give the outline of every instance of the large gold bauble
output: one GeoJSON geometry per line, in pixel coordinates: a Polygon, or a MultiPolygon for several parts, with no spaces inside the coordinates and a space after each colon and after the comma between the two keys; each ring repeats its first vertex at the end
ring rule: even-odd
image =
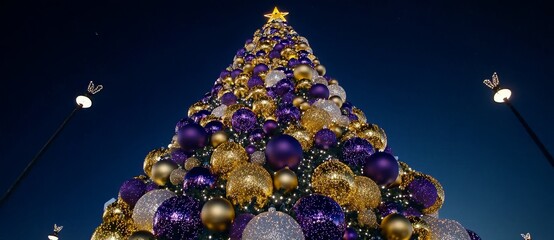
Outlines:
{"type": "Polygon", "coordinates": [[[247,153],[243,147],[239,144],[234,142],[224,142],[217,147],[213,152],[211,156],[210,165],[211,163],[211,169],[215,174],[219,174],[224,179],[226,179],[228,174],[232,171],[239,166],[244,164],[248,161],[248,157],[247,153]]]}
{"type": "Polygon", "coordinates": [[[233,207],[231,203],[227,199],[223,198],[213,198],[206,202],[202,208],[201,213],[201,218],[202,222],[207,229],[214,231],[223,231],[227,229],[233,221],[235,217],[235,212],[233,207]]]}
{"type": "Polygon", "coordinates": [[[314,107],[309,107],[304,113],[301,118],[301,124],[308,130],[313,133],[314,133],[330,125],[332,121],[330,116],[328,112],[320,108],[314,107]]]}
{"type": "Polygon", "coordinates": [[[248,93],[248,89],[249,88],[245,87],[240,86],[242,87],[237,87],[233,92],[237,97],[241,99],[246,97],[246,96],[248,93]]]}
{"type": "Polygon", "coordinates": [[[148,153],[144,160],[143,167],[143,169],[145,173],[148,177],[151,177],[151,174],[153,165],[161,159],[161,157],[168,154],[168,150],[164,148],[157,148],[159,149],[155,149],[148,153]]]}
{"type": "Polygon", "coordinates": [[[342,97],[337,96],[333,96],[329,98],[331,99],[330,100],[334,102],[339,108],[342,106],[343,102],[344,101],[340,98],[342,97]]]}
{"type": "Polygon", "coordinates": [[[276,104],[275,103],[270,97],[266,96],[264,97],[259,99],[253,102],[252,107],[252,111],[258,115],[258,116],[266,118],[270,118],[274,116],[276,108],[276,104]]]}
{"type": "Polygon", "coordinates": [[[237,169],[230,173],[226,186],[226,197],[232,200],[233,204],[242,206],[247,205],[255,198],[258,207],[263,207],[273,192],[273,184],[271,176],[266,169],[259,165],[254,163],[247,163],[237,168],[237,169]]]}
{"type": "Polygon", "coordinates": [[[250,92],[248,96],[246,97],[249,99],[253,99],[254,101],[266,98],[267,96],[267,91],[265,87],[260,85],[259,85],[252,88],[250,88],[250,92]]]}
{"type": "Polygon", "coordinates": [[[235,79],[235,84],[239,86],[246,87],[247,85],[247,81],[248,83],[249,78],[248,74],[242,73],[235,79]]]}
{"type": "Polygon", "coordinates": [[[432,240],[431,231],[429,224],[422,219],[418,217],[408,217],[408,218],[412,224],[414,231],[418,236],[418,240],[432,240]]]}
{"type": "Polygon", "coordinates": [[[379,224],[377,222],[377,218],[375,214],[372,210],[366,210],[362,211],[359,211],[357,216],[357,220],[360,225],[365,227],[374,228],[378,228],[379,226],[379,224]]]}
{"type": "Polygon", "coordinates": [[[99,226],[95,230],[90,240],[127,240],[131,234],[137,230],[134,226],[131,220],[124,221],[118,221],[104,222],[99,226]]]}
{"type": "Polygon", "coordinates": [[[156,240],[155,236],[150,232],[145,230],[141,230],[135,232],[130,236],[128,240],[156,240]]]}
{"type": "Polygon", "coordinates": [[[167,159],[163,159],[155,163],[152,168],[152,175],[151,177],[154,182],[160,186],[164,186],[169,182],[171,173],[173,170],[178,168],[177,164],[171,160],[167,159]]]}
{"type": "Polygon", "coordinates": [[[363,176],[356,176],[354,179],[354,185],[350,193],[348,201],[348,207],[353,210],[362,211],[372,208],[376,207],[380,204],[381,198],[381,193],[378,185],[374,181],[367,177],[363,176]]]}
{"type": "Polygon", "coordinates": [[[195,113],[202,110],[206,110],[208,109],[208,105],[202,102],[199,102],[195,103],[189,107],[188,114],[189,118],[191,116],[195,113]]]}
{"type": "Polygon", "coordinates": [[[102,217],[104,222],[121,221],[125,221],[131,218],[132,214],[132,211],[129,205],[122,201],[121,202],[117,201],[108,205],[105,210],[102,217]]]}
{"type": "Polygon", "coordinates": [[[307,151],[308,150],[312,147],[313,143],[313,134],[307,131],[305,128],[292,125],[290,127],[286,129],[284,133],[289,135],[293,137],[297,140],[298,140],[301,145],[303,150],[307,151]]]}
{"type": "Polygon", "coordinates": [[[313,70],[310,66],[303,64],[296,66],[293,73],[296,80],[308,79],[311,80],[313,75],[313,70]]]}
{"type": "Polygon", "coordinates": [[[194,157],[189,157],[191,158],[186,159],[184,165],[185,170],[189,171],[193,168],[199,166],[200,166],[201,163],[200,160],[194,157]]]}
{"type": "Polygon", "coordinates": [[[354,186],[354,174],[348,166],[338,160],[332,159],[334,160],[329,160],[321,164],[314,170],[311,181],[312,181],[312,187],[316,193],[317,192],[332,198],[341,205],[347,204],[349,194],[354,186]]]}
{"type": "Polygon", "coordinates": [[[339,84],[338,80],[334,79],[332,79],[328,81],[329,86],[330,85],[339,84]]]}
{"type": "Polygon", "coordinates": [[[369,142],[370,142],[372,146],[380,151],[384,151],[386,147],[387,143],[387,138],[385,133],[383,129],[374,124],[367,124],[369,125],[365,125],[358,131],[358,136],[365,139],[369,142]]]}
{"type": "Polygon", "coordinates": [[[321,64],[317,65],[315,69],[316,69],[316,70],[320,76],[324,76],[326,72],[326,68],[322,65],[321,64]]]}
{"type": "Polygon", "coordinates": [[[333,131],[337,137],[338,138],[340,138],[343,134],[345,131],[346,130],[342,127],[336,124],[331,124],[329,127],[329,129],[333,131]]]}
{"type": "Polygon", "coordinates": [[[303,97],[299,96],[295,97],[293,100],[293,104],[295,107],[299,107],[302,103],[306,102],[306,101],[303,97]]]}
{"type": "Polygon", "coordinates": [[[385,236],[387,240],[409,240],[412,235],[413,231],[412,223],[402,215],[395,213],[388,215],[382,220],[381,225],[381,233],[385,236]]]}
{"type": "Polygon", "coordinates": [[[298,180],[297,176],[294,171],[291,170],[287,167],[276,172],[273,179],[274,186],[276,190],[283,190],[287,193],[293,191],[298,185],[298,180]]]}
{"type": "Polygon", "coordinates": [[[216,147],[223,143],[228,141],[228,137],[226,133],[223,131],[219,131],[212,134],[210,140],[212,146],[215,147],[216,147]]]}

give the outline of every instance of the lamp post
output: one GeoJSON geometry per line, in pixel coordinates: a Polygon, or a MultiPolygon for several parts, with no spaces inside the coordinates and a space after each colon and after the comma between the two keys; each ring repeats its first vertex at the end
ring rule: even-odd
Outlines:
{"type": "Polygon", "coordinates": [[[483,82],[486,86],[492,89],[494,93],[494,97],[493,98],[495,102],[499,103],[503,103],[507,105],[517,118],[523,126],[532,139],[539,148],[553,168],[554,166],[554,159],[548,150],[540,140],[536,134],[531,128],[523,117],[511,102],[510,103],[511,92],[509,89],[500,87],[499,80],[497,73],[495,72],[492,76],[492,80],[486,79],[483,82]]]}
{"type": "Polygon", "coordinates": [[[4,203],[10,196],[15,188],[19,185],[22,180],[26,176],[37,161],[45,152],[51,144],[58,136],[75,114],[78,110],[89,108],[92,106],[92,97],[103,89],[102,85],[95,86],[91,80],[86,92],[76,97],[76,106],[65,119],[62,123],[58,128],[43,146],[32,159],[18,177],[8,189],[0,199],[0,208],[4,203]]]}
{"type": "Polygon", "coordinates": [[[59,238],[59,233],[63,228],[63,226],[57,226],[57,224],[54,225],[54,229],[53,233],[49,234],[48,237],[49,240],[58,240],[59,238]]]}

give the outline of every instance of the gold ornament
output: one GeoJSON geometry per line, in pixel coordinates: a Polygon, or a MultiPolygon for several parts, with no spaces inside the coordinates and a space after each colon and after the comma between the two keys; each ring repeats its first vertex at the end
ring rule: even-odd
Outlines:
{"type": "Polygon", "coordinates": [[[394,213],[388,215],[382,220],[381,225],[381,233],[385,236],[387,240],[409,240],[412,235],[413,231],[412,223],[407,219],[403,216],[399,214],[394,213]]]}
{"type": "Polygon", "coordinates": [[[312,134],[305,129],[305,128],[292,125],[290,127],[286,129],[284,133],[290,135],[296,139],[298,140],[301,145],[303,150],[308,150],[312,147],[313,143],[313,137],[312,139],[313,134],[312,134]]]}
{"type": "Polygon", "coordinates": [[[235,84],[239,86],[246,87],[247,85],[247,81],[248,83],[249,78],[248,74],[242,73],[236,78],[235,83],[235,84]]]}
{"type": "Polygon", "coordinates": [[[320,64],[315,67],[317,68],[315,68],[319,75],[321,76],[325,75],[326,71],[326,68],[322,65],[320,64]]]}
{"type": "Polygon", "coordinates": [[[200,160],[194,157],[189,157],[191,158],[186,159],[184,164],[185,170],[189,171],[193,168],[199,166],[200,166],[201,163],[200,160]]]}
{"type": "Polygon", "coordinates": [[[177,168],[171,172],[169,179],[172,185],[177,186],[179,186],[183,184],[184,180],[184,178],[187,172],[186,170],[181,168],[177,168]]]}
{"type": "Polygon", "coordinates": [[[270,22],[277,21],[281,21],[286,22],[285,16],[289,14],[288,12],[280,12],[276,6],[271,14],[265,14],[264,17],[270,18],[268,19],[268,23],[270,22]]]}
{"type": "Polygon", "coordinates": [[[435,187],[437,190],[437,199],[433,205],[428,208],[422,210],[423,213],[428,215],[437,213],[438,211],[442,206],[444,202],[445,195],[443,187],[441,185],[436,179],[429,175],[424,175],[435,187]]]}
{"type": "Polygon", "coordinates": [[[246,96],[248,92],[248,88],[246,87],[240,87],[236,88],[233,92],[237,97],[241,99],[246,97],[246,96]]]}
{"type": "Polygon", "coordinates": [[[193,115],[195,113],[202,110],[206,110],[208,107],[209,106],[204,103],[200,102],[196,102],[198,103],[195,103],[189,107],[188,114],[189,117],[193,115]]]}
{"type": "Polygon", "coordinates": [[[313,75],[313,70],[310,66],[303,64],[296,66],[293,73],[296,80],[308,79],[311,80],[313,75]]]}
{"type": "Polygon", "coordinates": [[[263,99],[267,97],[267,91],[265,87],[260,85],[250,88],[250,92],[248,96],[247,95],[247,99],[252,99],[256,101],[257,100],[263,99]]]}
{"type": "Polygon", "coordinates": [[[354,115],[356,115],[357,116],[359,121],[365,123],[367,122],[367,119],[365,115],[361,109],[354,107],[353,107],[352,111],[354,115]]]}
{"type": "Polygon", "coordinates": [[[230,173],[226,186],[226,197],[232,200],[233,204],[243,206],[249,204],[256,197],[256,203],[258,207],[263,207],[273,192],[273,184],[271,176],[266,169],[259,165],[254,163],[248,163],[239,167],[230,173]]]}
{"type": "Polygon", "coordinates": [[[358,133],[358,136],[365,139],[369,142],[370,142],[372,146],[380,151],[384,151],[385,148],[387,144],[387,138],[385,133],[383,129],[374,124],[369,124],[363,126],[358,133]]]}
{"type": "Polygon", "coordinates": [[[130,206],[126,203],[122,201],[120,202],[116,201],[107,206],[105,211],[104,212],[102,217],[104,222],[121,221],[126,221],[131,218],[132,214],[132,212],[130,206]]]}
{"type": "Polygon", "coordinates": [[[352,132],[357,132],[365,126],[368,124],[362,122],[358,120],[354,120],[350,122],[348,126],[348,130],[352,132]]]}
{"type": "Polygon", "coordinates": [[[224,142],[217,147],[212,153],[210,162],[211,166],[211,170],[216,174],[221,175],[223,179],[226,179],[227,175],[236,168],[241,165],[245,164],[248,160],[248,155],[245,150],[240,144],[233,142],[224,142]]]}
{"type": "Polygon", "coordinates": [[[309,107],[304,113],[301,118],[301,122],[304,127],[311,132],[314,133],[330,125],[332,121],[330,116],[328,112],[320,108],[314,107],[309,107]]]}
{"type": "Polygon", "coordinates": [[[276,105],[274,101],[270,97],[266,96],[263,97],[253,102],[252,107],[252,111],[258,115],[259,116],[266,118],[270,118],[274,116],[276,108],[276,105]]]}
{"type": "Polygon", "coordinates": [[[333,131],[337,137],[338,138],[340,138],[343,134],[345,130],[344,128],[336,124],[330,124],[332,125],[328,128],[333,131]]]}
{"type": "Polygon", "coordinates": [[[228,126],[231,126],[231,123],[232,115],[238,110],[245,107],[244,105],[240,104],[235,104],[228,106],[225,110],[224,114],[222,118],[224,124],[228,126]]]}
{"type": "Polygon", "coordinates": [[[144,160],[143,167],[145,174],[149,177],[151,177],[152,167],[153,165],[161,159],[161,157],[168,154],[168,150],[164,148],[157,148],[159,149],[155,149],[148,153],[144,160]]]}
{"type": "Polygon", "coordinates": [[[227,229],[233,221],[235,217],[235,212],[233,207],[227,199],[223,198],[213,198],[206,202],[202,208],[201,213],[201,218],[202,222],[207,229],[214,231],[223,231],[227,229]]]}
{"type": "Polygon", "coordinates": [[[418,240],[432,240],[430,227],[428,223],[424,220],[418,217],[408,217],[408,218],[412,224],[414,231],[418,236],[418,240]]]}
{"type": "Polygon", "coordinates": [[[330,79],[332,80],[329,80],[328,84],[331,85],[335,84],[339,84],[338,80],[334,79],[330,79]]]}
{"type": "Polygon", "coordinates": [[[309,103],[307,102],[302,103],[300,105],[300,109],[301,111],[305,111],[311,107],[309,103]]]}
{"type": "Polygon", "coordinates": [[[200,121],[200,125],[204,127],[205,127],[206,124],[213,121],[215,121],[221,119],[213,115],[208,115],[208,116],[201,119],[200,121]]]}
{"type": "Polygon", "coordinates": [[[156,240],[155,236],[150,232],[145,230],[141,230],[135,232],[130,236],[128,240],[156,240]]]}
{"type": "Polygon", "coordinates": [[[354,179],[354,184],[349,196],[348,203],[348,207],[354,210],[363,211],[368,209],[377,207],[380,203],[381,199],[381,193],[378,185],[374,181],[367,177],[363,176],[356,176],[354,179]]]}
{"type": "Polygon", "coordinates": [[[252,63],[247,63],[245,64],[244,64],[243,68],[243,72],[250,74],[253,71],[254,65],[250,64],[252,63]]]}
{"type": "Polygon", "coordinates": [[[378,228],[379,226],[379,224],[377,222],[377,218],[374,212],[370,210],[366,210],[358,212],[357,219],[358,223],[362,226],[372,228],[378,228]]]}
{"type": "Polygon", "coordinates": [[[332,198],[341,205],[347,204],[349,194],[354,186],[354,174],[348,166],[338,160],[332,159],[334,160],[329,160],[321,164],[315,169],[311,180],[314,191],[332,198]]]}
{"type": "Polygon", "coordinates": [[[104,222],[99,226],[95,230],[90,240],[127,240],[131,234],[137,230],[134,226],[131,220],[124,221],[118,221],[104,222]]]}
{"type": "Polygon", "coordinates": [[[307,79],[305,79],[298,81],[298,82],[295,87],[296,90],[306,90],[310,89],[310,88],[312,85],[311,80],[307,79]]]}
{"type": "Polygon", "coordinates": [[[174,169],[178,168],[177,164],[171,160],[167,159],[163,159],[155,163],[152,168],[152,175],[151,177],[154,182],[160,186],[165,186],[169,181],[169,180],[171,173],[174,169]]]}
{"type": "Polygon", "coordinates": [[[228,137],[226,133],[223,131],[220,131],[213,133],[210,139],[212,141],[210,141],[213,147],[216,147],[223,143],[228,141],[228,137]]]}
{"type": "Polygon", "coordinates": [[[302,103],[306,102],[306,101],[303,97],[299,96],[297,98],[296,96],[293,100],[293,104],[295,107],[299,107],[302,103]]]}
{"type": "Polygon", "coordinates": [[[287,167],[282,169],[275,173],[274,178],[274,186],[276,190],[283,190],[287,193],[288,192],[290,192],[295,189],[298,185],[298,181],[297,176],[294,171],[291,170],[287,167]]]}
{"type": "Polygon", "coordinates": [[[340,109],[341,105],[342,107],[343,101],[339,96],[333,96],[329,98],[331,99],[330,100],[334,102],[340,109]]]}

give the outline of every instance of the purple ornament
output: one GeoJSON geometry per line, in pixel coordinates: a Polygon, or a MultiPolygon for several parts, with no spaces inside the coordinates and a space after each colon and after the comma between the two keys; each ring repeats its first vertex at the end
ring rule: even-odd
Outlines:
{"type": "Polygon", "coordinates": [[[195,198],[188,196],[177,196],[166,200],[159,206],[154,215],[153,222],[153,231],[155,236],[159,239],[171,239],[190,240],[197,239],[202,228],[202,224],[200,216],[201,208],[200,203],[195,198]]]}
{"type": "Polygon", "coordinates": [[[215,84],[214,83],[214,87],[213,85],[210,93],[212,95],[217,95],[217,94],[223,87],[223,85],[219,83],[215,84]]]}
{"type": "Polygon", "coordinates": [[[377,209],[382,217],[384,217],[394,213],[401,213],[402,211],[402,206],[399,204],[395,202],[385,202],[377,207],[377,209]]]}
{"type": "Polygon", "coordinates": [[[300,64],[311,65],[312,65],[312,61],[305,57],[301,57],[299,60],[300,64]]]}
{"type": "Polygon", "coordinates": [[[345,231],[342,238],[344,240],[357,240],[359,236],[356,231],[355,229],[348,227],[345,231]]]}
{"type": "Polygon", "coordinates": [[[404,208],[401,212],[402,215],[406,217],[419,217],[423,216],[422,212],[418,209],[412,206],[407,206],[409,207],[404,208]]]}
{"type": "Polygon", "coordinates": [[[226,70],[222,70],[219,76],[219,78],[224,78],[228,76],[230,76],[230,72],[226,70]]]}
{"type": "Polygon", "coordinates": [[[268,135],[272,135],[276,133],[279,125],[278,124],[276,121],[272,120],[266,120],[263,125],[263,131],[268,135]]]}
{"type": "Polygon", "coordinates": [[[257,75],[262,72],[265,72],[269,70],[268,66],[264,64],[259,64],[255,66],[253,70],[253,74],[256,75],[257,75]]]}
{"type": "Polygon", "coordinates": [[[275,51],[279,51],[279,52],[285,48],[285,46],[283,44],[279,43],[275,45],[273,49],[275,51]]]}
{"type": "Polygon", "coordinates": [[[250,62],[255,59],[255,56],[252,54],[247,54],[245,58],[246,63],[247,62],[250,62]]]}
{"type": "Polygon", "coordinates": [[[256,125],[257,120],[256,117],[255,112],[254,114],[251,110],[244,108],[242,108],[238,110],[232,115],[231,123],[232,123],[233,130],[234,129],[240,132],[246,132],[253,129],[256,125]]]}
{"type": "Polygon", "coordinates": [[[183,190],[190,189],[198,189],[213,188],[216,182],[216,176],[211,173],[209,169],[202,167],[195,167],[188,171],[185,175],[183,185],[183,190]]]}
{"type": "Polygon", "coordinates": [[[200,110],[192,115],[191,118],[195,123],[199,123],[201,120],[209,115],[210,115],[211,112],[207,110],[200,110]]]}
{"type": "Polygon", "coordinates": [[[370,143],[366,140],[358,137],[354,137],[349,139],[344,142],[342,150],[342,161],[346,163],[352,167],[357,169],[364,165],[365,161],[369,158],[370,155],[374,153],[374,150],[370,143]]]}
{"type": "Polygon", "coordinates": [[[384,152],[388,153],[394,156],[392,149],[389,145],[387,145],[384,150],[384,152]]]}
{"type": "Polygon", "coordinates": [[[300,64],[300,62],[296,59],[295,58],[291,58],[288,62],[287,65],[288,67],[293,68],[300,64]]]}
{"type": "Polygon", "coordinates": [[[284,134],[272,138],[268,143],[266,147],[265,153],[267,162],[273,170],[279,170],[285,167],[288,167],[294,170],[298,167],[303,157],[303,151],[300,143],[293,137],[289,135],[284,134]]]}
{"type": "Polygon", "coordinates": [[[237,98],[235,94],[232,92],[227,92],[221,96],[221,103],[228,106],[231,105],[235,104],[237,102],[237,98]]]}
{"type": "Polygon", "coordinates": [[[298,50],[298,55],[302,58],[306,58],[309,54],[309,52],[305,50],[300,50],[299,52],[298,50]]]}
{"type": "Polygon", "coordinates": [[[249,138],[250,142],[254,143],[263,140],[264,136],[264,133],[262,129],[256,129],[252,131],[251,131],[249,135],[249,138]]]}
{"type": "Polygon", "coordinates": [[[300,110],[291,104],[280,104],[276,110],[276,114],[277,118],[280,123],[286,123],[295,122],[299,120],[300,120],[300,110]]]}
{"type": "Polygon", "coordinates": [[[312,239],[327,239],[340,240],[343,236],[345,229],[346,231],[345,215],[339,204],[329,197],[317,194],[301,197],[295,204],[291,210],[295,214],[295,218],[301,227],[307,240],[312,239]]]}
{"type": "Polygon", "coordinates": [[[233,240],[241,240],[243,232],[250,220],[254,218],[255,217],[253,214],[247,213],[246,213],[236,216],[230,228],[229,235],[229,237],[233,240]]]}
{"type": "Polygon", "coordinates": [[[230,74],[230,76],[234,79],[243,72],[241,69],[237,69],[233,70],[230,74]]]}
{"type": "Polygon", "coordinates": [[[291,80],[287,79],[282,79],[276,83],[274,89],[275,93],[279,95],[279,96],[283,96],[285,94],[293,91],[294,89],[294,84],[291,80]]]}
{"type": "Polygon", "coordinates": [[[399,166],[397,160],[391,155],[387,153],[383,152],[376,152],[369,157],[365,163],[363,167],[363,175],[370,178],[374,181],[379,185],[387,185],[395,181],[398,176],[399,172],[399,166]]]}
{"type": "Polygon", "coordinates": [[[416,203],[420,205],[424,208],[428,208],[432,206],[436,201],[438,197],[438,193],[436,188],[434,184],[426,178],[422,177],[415,177],[408,185],[405,190],[411,195],[411,199],[416,203]]]}
{"type": "Polygon", "coordinates": [[[223,123],[219,121],[215,120],[207,123],[204,128],[207,133],[208,134],[210,135],[216,132],[221,131],[224,127],[223,123]]]}
{"type": "Polygon", "coordinates": [[[176,125],[175,129],[175,133],[178,133],[179,130],[185,126],[191,123],[194,123],[194,120],[189,118],[184,118],[180,120],[176,125]]]}
{"type": "Polygon", "coordinates": [[[130,205],[132,209],[141,196],[142,197],[146,192],[146,185],[142,180],[138,179],[129,179],[122,184],[119,191],[119,195],[123,201],[130,205]]]}
{"type": "Polygon", "coordinates": [[[171,152],[171,160],[177,164],[182,166],[186,159],[190,157],[188,153],[183,150],[179,148],[180,149],[173,149],[171,152]]]}
{"type": "Polygon", "coordinates": [[[263,80],[258,76],[253,76],[248,80],[247,84],[248,88],[252,88],[256,86],[263,86],[264,84],[263,80]]]}
{"type": "Polygon", "coordinates": [[[281,55],[279,50],[272,50],[271,52],[270,50],[269,57],[271,59],[280,58],[281,56],[281,55]]]}
{"type": "Polygon", "coordinates": [[[348,116],[349,120],[352,121],[358,120],[358,116],[352,113],[349,113],[348,116]]]}
{"type": "Polygon", "coordinates": [[[293,99],[297,96],[292,92],[288,92],[286,93],[282,96],[281,97],[281,103],[286,104],[291,104],[293,103],[293,99]]]}
{"type": "Polygon", "coordinates": [[[259,57],[265,56],[266,54],[267,53],[263,50],[259,50],[261,51],[256,52],[256,56],[259,57]]]}
{"type": "Polygon", "coordinates": [[[253,153],[257,150],[255,146],[253,145],[248,145],[245,149],[248,154],[252,154],[253,153]]]}
{"type": "Polygon", "coordinates": [[[207,138],[207,134],[204,128],[200,125],[195,123],[191,123],[183,127],[179,130],[177,134],[178,138],[178,142],[182,149],[188,152],[204,147],[206,143],[207,138]]]}
{"type": "Polygon", "coordinates": [[[314,138],[315,146],[320,149],[324,149],[326,150],[336,145],[337,141],[337,139],[336,134],[332,131],[328,129],[321,129],[315,134],[314,138]]]}
{"type": "Polygon", "coordinates": [[[309,95],[311,98],[318,99],[318,98],[325,99],[329,98],[329,90],[326,85],[318,83],[313,85],[312,85],[310,89],[309,90],[309,95]]]}
{"type": "Polygon", "coordinates": [[[161,188],[154,182],[150,182],[146,184],[146,192],[147,192],[161,188]]]}
{"type": "Polygon", "coordinates": [[[481,238],[478,234],[473,231],[469,229],[466,229],[467,232],[470,237],[471,240],[481,240],[481,238]]]}
{"type": "Polygon", "coordinates": [[[237,50],[236,56],[240,56],[241,57],[245,55],[246,51],[246,49],[244,48],[240,48],[242,49],[237,50]]]}

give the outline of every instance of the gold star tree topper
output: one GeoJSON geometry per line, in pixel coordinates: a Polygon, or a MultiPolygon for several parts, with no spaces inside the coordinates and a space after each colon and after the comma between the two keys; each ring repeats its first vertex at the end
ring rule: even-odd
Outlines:
{"type": "Polygon", "coordinates": [[[273,10],[273,12],[269,14],[265,14],[264,16],[268,18],[268,22],[271,22],[276,20],[280,20],[284,22],[286,22],[285,16],[289,14],[288,12],[280,12],[278,8],[276,6],[273,10]]]}

